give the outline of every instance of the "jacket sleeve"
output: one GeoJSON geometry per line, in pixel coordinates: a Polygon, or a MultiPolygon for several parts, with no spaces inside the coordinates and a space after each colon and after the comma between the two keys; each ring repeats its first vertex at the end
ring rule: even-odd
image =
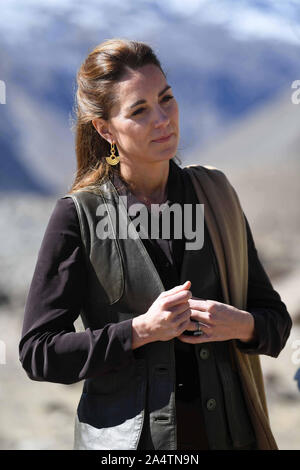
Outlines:
{"type": "Polygon", "coordinates": [[[274,289],[267,274],[264,269],[259,259],[248,221],[244,214],[246,225],[247,233],[249,269],[248,280],[248,290],[247,311],[253,315],[255,326],[255,337],[253,341],[245,343],[238,340],[236,343],[240,350],[249,354],[262,354],[277,357],[285,345],[290,333],[292,321],[285,304],[282,301],[279,294],[274,289]]]}
{"type": "Polygon", "coordinates": [[[33,380],[70,384],[94,376],[104,374],[112,368],[122,368],[135,359],[132,349],[132,319],[113,324],[108,324],[102,329],[92,330],[88,328],[83,332],[75,332],[74,322],[79,316],[85,292],[86,280],[85,265],[78,218],[74,203],[71,197],[57,200],[46,229],[39,252],[25,307],[24,319],[19,349],[19,359],[28,376],[33,380]]]}

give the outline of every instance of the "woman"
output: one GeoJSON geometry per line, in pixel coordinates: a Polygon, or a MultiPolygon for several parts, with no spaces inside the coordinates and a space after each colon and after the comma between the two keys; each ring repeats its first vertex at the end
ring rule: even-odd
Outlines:
{"type": "Polygon", "coordinates": [[[102,43],[89,54],[78,73],[76,140],[77,172],[75,181],[69,193],[58,200],[49,221],[41,247],[27,300],[20,349],[20,361],[31,379],[68,384],[85,379],[75,423],[75,449],[275,449],[276,444],[269,426],[258,353],[277,357],[285,344],[291,328],[291,319],[279,295],[273,288],[258,258],[247,220],[241,209],[236,194],[223,173],[215,169],[198,165],[182,168],[175,161],[179,138],[178,105],[159,61],[149,46],[141,42],[113,39],[102,43]],[[168,210],[175,203],[179,209],[171,224],[169,236],[162,235],[162,225],[168,210]],[[203,243],[194,249],[186,225],[193,221],[194,235],[203,230],[203,243]],[[86,330],[75,332],[74,322],[80,313],[86,330]],[[136,219],[136,203],[146,209],[146,218],[136,219]],[[204,204],[205,212],[204,224],[198,217],[200,204],[204,204]],[[158,203],[161,212],[153,212],[158,203]],[[174,233],[180,227],[181,237],[174,233]],[[194,209],[185,216],[188,207],[194,209]]]}

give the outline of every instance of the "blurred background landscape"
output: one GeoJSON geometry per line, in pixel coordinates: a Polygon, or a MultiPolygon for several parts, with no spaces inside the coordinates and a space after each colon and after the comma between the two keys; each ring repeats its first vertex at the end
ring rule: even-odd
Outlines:
{"type": "MultiPolygon", "coordinates": [[[[300,1],[253,0],[170,0],[160,1],[136,0],[7,0],[1,4],[0,29],[0,78],[5,84],[5,101],[0,103],[0,339],[5,345],[5,363],[0,363],[0,397],[2,405],[0,421],[0,449],[71,449],[73,444],[73,423],[83,383],[63,385],[30,381],[19,362],[18,352],[25,302],[43,235],[56,200],[68,191],[74,179],[76,167],[74,136],[71,130],[77,70],[88,53],[104,40],[113,37],[141,40],[149,43],[158,55],[179,104],[181,137],[178,153],[183,166],[190,164],[213,165],[223,170],[235,188],[250,224],[259,255],[275,289],[279,292],[293,319],[292,335],[278,358],[261,356],[268,398],[271,426],[280,449],[300,449],[300,394],[294,376],[300,365],[300,354],[296,354],[295,345],[298,339],[300,348],[300,183],[300,104],[291,96],[297,92],[292,87],[293,82],[300,79],[300,1]]],[[[80,320],[75,325],[82,328],[80,320]]]]}

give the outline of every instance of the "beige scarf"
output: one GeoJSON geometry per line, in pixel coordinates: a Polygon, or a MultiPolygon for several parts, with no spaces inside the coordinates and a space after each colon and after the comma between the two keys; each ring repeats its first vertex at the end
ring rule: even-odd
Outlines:
{"type": "MultiPolygon", "coordinates": [[[[210,166],[191,165],[187,167],[200,203],[204,204],[205,219],[211,238],[218,263],[224,298],[224,302],[246,311],[247,301],[248,271],[247,238],[244,216],[237,194],[222,171],[210,166]]],[[[259,356],[246,354],[240,351],[233,340],[232,345],[248,408],[256,436],[258,449],[265,450],[278,449],[270,427],[263,378],[259,356]]]]}

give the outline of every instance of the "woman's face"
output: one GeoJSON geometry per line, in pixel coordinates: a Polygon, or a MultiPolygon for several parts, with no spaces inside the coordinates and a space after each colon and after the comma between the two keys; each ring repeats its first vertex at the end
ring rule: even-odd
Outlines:
{"type": "Polygon", "coordinates": [[[130,160],[131,163],[144,161],[146,163],[167,160],[175,156],[179,139],[179,125],[178,106],[171,89],[161,71],[157,66],[150,64],[135,70],[130,69],[115,87],[118,101],[111,110],[110,118],[107,122],[99,118],[93,122],[98,121],[97,130],[109,142],[115,141],[121,159],[130,160]],[[171,135],[168,139],[160,142],[155,140],[171,135]]]}

